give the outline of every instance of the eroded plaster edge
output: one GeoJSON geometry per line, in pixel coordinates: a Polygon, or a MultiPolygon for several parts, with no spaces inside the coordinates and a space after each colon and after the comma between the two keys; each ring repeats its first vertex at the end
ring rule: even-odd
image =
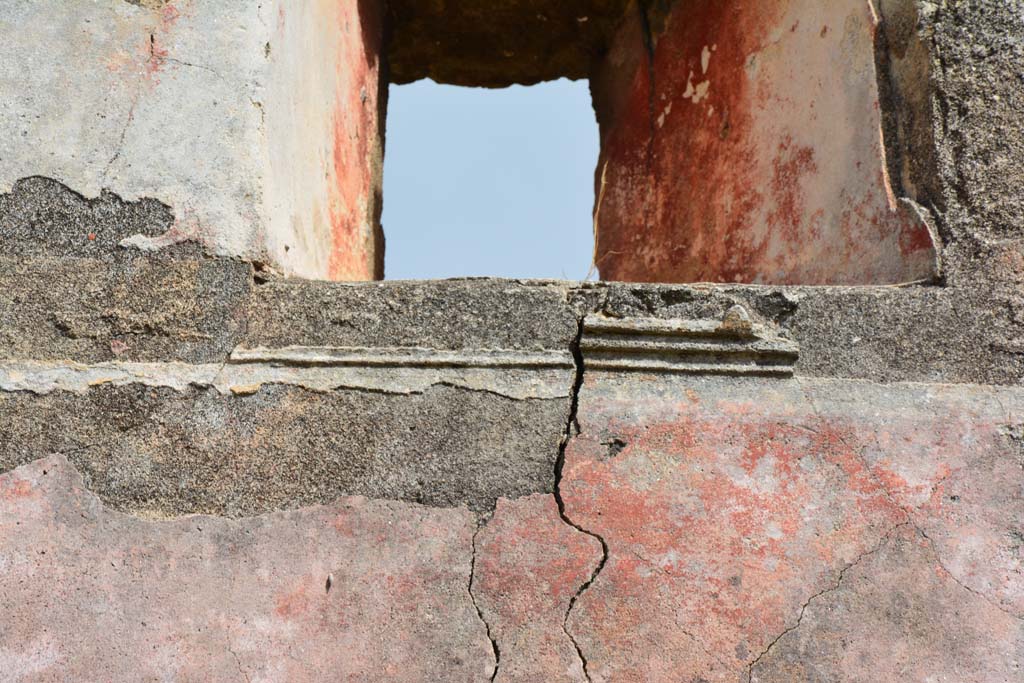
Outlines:
{"type": "Polygon", "coordinates": [[[25,392],[42,395],[58,392],[85,393],[98,387],[139,385],[185,392],[192,388],[209,388],[225,395],[249,396],[270,385],[282,385],[323,392],[347,389],[398,395],[421,394],[436,386],[451,386],[468,390],[490,393],[514,400],[555,400],[569,397],[571,390],[571,371],[557,368],[523,369],[519,368],[467,367],[298,366],[262,363],[191,364],[176,362],[135,363],[119,362],[84,364],[61,361],[0,361],[0,392],[25,392]]]}

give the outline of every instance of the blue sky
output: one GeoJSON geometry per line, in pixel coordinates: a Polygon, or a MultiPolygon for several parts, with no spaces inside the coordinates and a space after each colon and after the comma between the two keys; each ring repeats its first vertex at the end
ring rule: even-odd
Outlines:
{"type": "Polygon", "coordinates": [[[599,142],[587,81],[559,81],[532,86],[493,90],[444,86],[428,81],[390,88],[385,165],[383,225],[387,241],[385,271],[387,279],[424,279],[477,276],[586,279],[593,251],[592,219],[594,170],[597,162],[599,142]]]}

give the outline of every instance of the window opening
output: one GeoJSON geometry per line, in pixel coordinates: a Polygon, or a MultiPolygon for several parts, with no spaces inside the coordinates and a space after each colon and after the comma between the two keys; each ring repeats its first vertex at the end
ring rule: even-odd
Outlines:
{"type": "Polygon", "coordinates": [[[428,80],[390,87],[386,133],[383,225],[386,237],[385,275],[387,279],[429,279],[478,276],[582,280],[592,274],[594,173],[599,151],[599,136],[587,81],[560,80],[527,87],[517,86],[496,90],[441,85],[428,80]]]}

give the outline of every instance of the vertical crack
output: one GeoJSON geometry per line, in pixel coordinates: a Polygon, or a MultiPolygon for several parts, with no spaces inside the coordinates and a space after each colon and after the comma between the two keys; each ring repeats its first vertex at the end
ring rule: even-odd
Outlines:
{"type": "Polygon", "coordinates": [[[229,644],[227,648],[228,652],[232,655],[239,672],[247,683],[251,683],[251,678],[243,666],[240,658],[236,651],[229,644]]]}
{"type": "Polygon", "coordinates": [[[497,677],[500,665],[500,650],[496,639],[492,634],[490,625],[485,617],[481,608],[477,602],[473,590],[473,586],[476,574],[477,538],[479,534],[486,525],[486,522],[482,521],[473,535],[472,540],[472,547],[471,564],[468,591],[470,598],[480,620],[484,625],[489,642],[490,640],[494,658],[494,667],[489,680],[493,682],[497,677]]]}
{"type": "Polygon", "coordinates": [[[575,366],[575,375],[571,398],[570,409],[556,462],[554,493],[560,517],[564,523],[580,532],[593,538],[600,543],[602,550],[601,560],[588,579],[577,591],[571,600],[562,623],[563,631],[572,643],[580,660],[586,681],[592,681],[589,670],[589,665],[582,648],[568,628],[568,623],[577,602],[584,592],[590,588],[607,563],[609,556],[608,545],[604,538],[574,522],[568,515],[561,490],[567,448],[572,438],[580,433],[580,426],[578,416],[580,394],[584,380],[585,367],[581,347],[582,338],[584,331],[584,317],[578,320],[577,334],[570,347],[575,366]]]}
{"type": "Polygon", "coordinates": [[[656,43],[647,5],[644,1],[638,4],[639,17],[646,56],[648,76],[648,114],[649,140],[647,158],[648,171],[650,171],[653,163],[653,149],[657,131],[655,123],[656,95],[656,78],[655,61],[656,43]]]}
{"type": "Polygon", "coordinates": [[[137,105],[140,98],[140,94],[136,93],[131,102],[129,108],[126,121],[120,133],[113,155],[108,161],[102,173],[101,180],[101,184],[105,184],[108,177],[114,165],[120,158],[124,148],[127,134],[133,122],[137,105]]]}

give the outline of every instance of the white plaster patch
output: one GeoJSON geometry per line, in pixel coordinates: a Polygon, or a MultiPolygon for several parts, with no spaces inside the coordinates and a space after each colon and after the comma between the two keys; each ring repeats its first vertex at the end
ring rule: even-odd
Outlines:
{"type": "Polygon", "coordinates": [[[657,120],[657,124],[659,128],[663,127],[667,116],[671,113],[672,105],[671,101],[666,108],[662,112],[657,120]]]}
{"type": "Polygon", "coordinates": [[[693,81],[694,75],[691,71],[688,77],[686,90],[684,91],[683,96],[686,99],[690,99],[694,104],[698,104],[708,97],[710,88],[710,81],[706,80],[694,85],[693,81]]]}

